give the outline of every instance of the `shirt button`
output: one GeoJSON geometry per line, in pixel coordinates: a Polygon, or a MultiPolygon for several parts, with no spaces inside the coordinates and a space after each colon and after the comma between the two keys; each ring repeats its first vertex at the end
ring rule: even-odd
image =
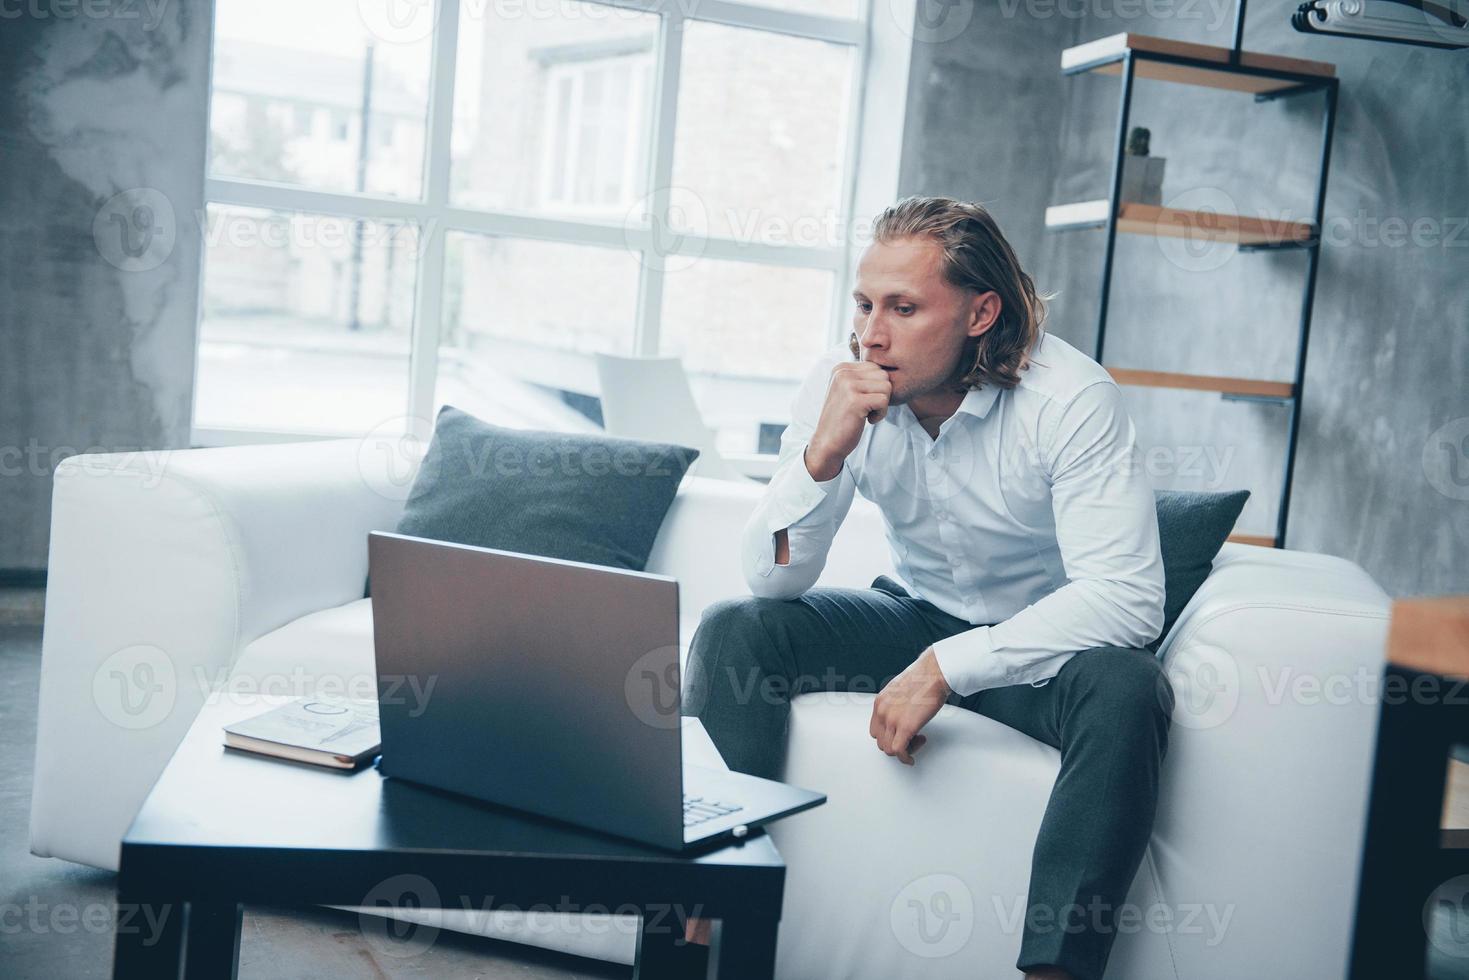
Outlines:
{"type": "Polygon", "coordinates": [[[963,561],[959,558],[955,557],[950,559],[950,563],[952,567],[957,568],[961,567],[963,561]]]}

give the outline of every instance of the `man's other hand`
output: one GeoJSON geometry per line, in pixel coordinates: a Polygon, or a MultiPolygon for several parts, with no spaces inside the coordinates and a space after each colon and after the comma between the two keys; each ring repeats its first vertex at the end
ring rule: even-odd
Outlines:
{"type": "Polygon", "coordinates": [[[919,733],[944,704],[951,690],[940,669],[931,646],[877,695],[868,731],[885,754],[899,758],[904,764],[913,765],[913,756],[926,742],[927,738],[919,733]]]}

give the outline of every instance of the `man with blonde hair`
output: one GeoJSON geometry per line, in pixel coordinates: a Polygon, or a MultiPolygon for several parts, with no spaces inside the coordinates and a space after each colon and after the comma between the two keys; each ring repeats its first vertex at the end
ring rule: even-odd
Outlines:
{"type": "Polygon", "coordinates": [[[933,197],[904,199],[880,214],[857,271],[851,354],[832,353],[814,367],[796,397],[775,475],[745,530],[742,560],[752,597],[722,602],[705,612],[690,653],[683,704],[699,717],[732,769],[768,777],[780,774],[790,696],[833,688],[877,691],[868,731],[878,750],[909,766],[926,740],[921,730],[948,700],[1059,748],[1062,762],[1035,844],[1019,968],[1028,978],[1101,980],[1115,935],[1116,920],[1151,834],[1173,696],[1149,644],[1163,623],[1164,581],[1153,492],[1135,458],[1136,436],[1115,383],[1098,363],[1042,329],[1046,306],[992,218],[980,204],[933,197]],[[813,588],[856,491],[881,509],[898,579],[881,577],[866,590],[813,588]]]}

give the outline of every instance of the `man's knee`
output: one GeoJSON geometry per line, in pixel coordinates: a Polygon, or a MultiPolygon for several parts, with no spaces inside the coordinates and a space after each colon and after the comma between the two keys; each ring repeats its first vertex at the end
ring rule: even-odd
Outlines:
{"type": "Polygon", "coordinates": [[[784,676],[781,618],[789,613],[790,601],[750,597],[739,597],[715,602],[704,611],[690,647],[687,674],[705,687],[727,687],[735,691],[747,691],[758,685],[771,686],[771,679],[784,676]]]}
{"type": "Polygon", "coordinates": [[[753,651],[765,649],[779,642],[779,622],[784,608],[791,605],[790,601],[744,596],[717,601],[705,609],[693,639],[690,656],[709,656],[712,651],[731,645],[753,651]]]}
{"type": "Polygon", "coordinates": [[[1171,718],[1174,706],[1174,697],[1171,685],[1157,656],[1146,650],[1130,648],[1106,647],[1083,652],[1075,657],[1073,684],[1115,720],[1129,722],[1154,721],[1166,726],[1171,718]]]}

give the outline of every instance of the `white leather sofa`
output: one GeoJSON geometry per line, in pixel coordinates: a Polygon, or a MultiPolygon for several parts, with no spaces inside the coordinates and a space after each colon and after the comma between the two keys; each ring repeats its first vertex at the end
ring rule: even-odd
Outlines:
{"type": "MultiPolygon", "coordinates": [[[[291,693],[321,683],[372,693],[371,609],[363,595],[368,530],[394,528],[412,473],[412,459],[393,472],[358,440],[333,441],[151,454],[72,457],[56,470],[31,839],[32,852],[109,869],[117,867],[119,841],[143,797],[210,692],[291,693]],[[127,683],[134,694],[121,700],[113,686],[127,683]]],[[[1359,567],[1338,558],[1230,544],[1166,641],[1162,652],[1178,697],[1154,838],[1121,917],[1109,978],[1229,980],[1252,976],[1337,980],[1344,976],[1373,739],[1389,599],[1359,567]]],[[[827,805],[777,824],[771,831],[790,865],[777,967],[782,978],[1013,978],[1032,844],[1059,763],[1056,751],[979,715],[945,706],[927,730],[931,740],[913,769],[879,753],[867,735],[870,695],[800,696],[793,707],[787,779],[828,793],[827,805]]],[[[648,567],[680,579],[684,644],[708,603],[746,591],[737,565],[737,537],[760,488],[691,478],[684,483],[659,537],[648,567]]],[[[626,963],[632,960],[636,925],[625,917],[467,917],[450,912],[441,924],[626,963]]],[[[863,586],[889,567],[878,514],[859,500],[834,547],[823,584],[863,586]]]]}

